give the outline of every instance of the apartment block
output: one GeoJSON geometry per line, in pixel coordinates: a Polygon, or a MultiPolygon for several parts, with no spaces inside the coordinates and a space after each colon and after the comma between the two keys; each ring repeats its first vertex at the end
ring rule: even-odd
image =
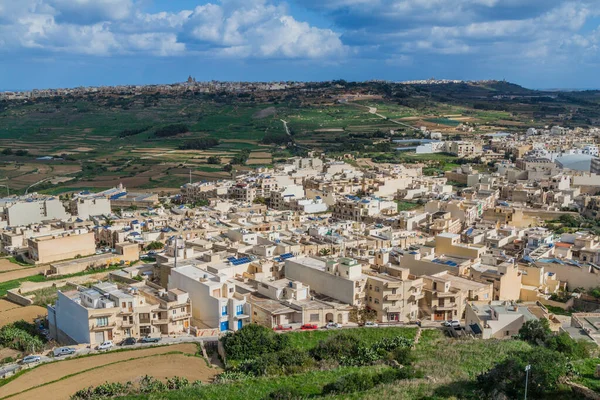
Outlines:
{"type": "Polygon", "coordinates": [[[192,307],[188,294],[179,289],[165,290],[161,288],[142,284],[119,288],[115,283],[105,282],[94,285],[89,289],[81,286],[78,290],[63,292],[59,291],[56,304],[47,306],[50,335],[61,344],[89,344],[93,347],[107,340],[120,341],[128,337],[138,338],[150,335],[154,336],[180,334],[187,332],[190,326],[192,307]]]}
{"type": "Polygon", "coordinates": [[[44,236],[28,239],[28,258],[37,264],[41,264],[54,262],[79,257],[83,257],[95,254],[96,248],[94,233],[85,231],[85,233],[71,233],[69,232],[61,234],[48,236],[44,236]]]}
{"type": "MultiPolygon", "coordinates": [[[[211,328],[223,331],[235,331],[240,329],[246,324],[250,322],[250,306],[247,302],[246,296],[236,290],[237,286],[243,284],[229,278],[223,273],[210,272],[191,265],[171,268],[168,280],[168,288],[180,288],[188,293],[193,303],[199,305],[193,309],[193,318],[196,326],[203,328],[211,328]]],[[[245,289],[246,294],[250,294],[251,290],[245,289]]]]}
{"type": "Polygon", "coordinates": [[[429,319],[433,321],[458,320],[462,319],[464,315],[466,302],[470,300],[478,301],[476,300],[487,301],[492,300],[493,296],[493,285],[490,283],[484,283],[478,282],[454,275],[447,272],[443,272],[436,274],[422,277],[424,284],[423,291],[425,295],[420,303],[421,317],[429,319]]]}

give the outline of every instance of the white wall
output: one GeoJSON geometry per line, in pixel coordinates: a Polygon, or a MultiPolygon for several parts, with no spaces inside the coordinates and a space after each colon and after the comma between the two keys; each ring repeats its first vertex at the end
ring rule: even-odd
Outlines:
{"type": "Polygon", "coordinates": [[[78,343],[90,343],[90,337],[88,313],[86,308],[78,304],[62,293],[58,291],[58,297],[55,308],[56,310],[56,327],[78,343]]]}

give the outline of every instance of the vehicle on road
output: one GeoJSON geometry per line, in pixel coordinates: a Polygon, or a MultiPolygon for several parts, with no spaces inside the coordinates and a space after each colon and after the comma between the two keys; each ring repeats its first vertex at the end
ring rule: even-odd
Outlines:
{"type": "Polygon", "coordinates": [[[461,327],[460,322],[455,320],[454,320],[443,321],[442,325],[446,327],[451,327],[456,329],[460,329],[461,327]]]}
{"type": "Polygon", "coordinates": [[[156,343],[160,341],[161,339],[160,337],[156,337],[146,336],[141,339],[142,344],[143,343],[156,343]]]}
{"type": "Polygon", "coordinates": [[[39,356],[31,355],[24,358],[23,357],[22,364],[29,364],[36,363],[41,361],[41,357],[39,356]]]}
{"type": "Polygon", "coordinates": [[[76,349],[75,348],[67,347],[62,347],[55,349],[53,352],[54,356],[57,357],[67,355],[71,355],[75,353],[76,351],[76,349]]]}
{"type": "Polygon", "coordinates": [[[274,328],[272,328],[276,331],[281,331],[292,330],[293,328],[289,325],[278,325],[274,328]]]}
{"type": "Polygon", "coordinates": [[[106,341],[98,345],[97,349],[100,350],[107,350],[111,349],[114,345],[115,344],[111,341],[106,341]]]}
{"type": "Polygon", "coordinates": [[[318,329],[318,326],[314,324],[303,324],[300,329],[303,330],[314,330],[318,329]]]}
{"type": "Polygon", "coordinates": [[[378,327],[378,324],[375,322],[371,321],[367,321],[366,323],[365,321],[364,327],[378,327]]]}
{"type": "Polygon", "coordinates": [[[325,325],[326,330],[327,329],[331,329],[342,328],[342,325],[338,323],[330,322],[325,325]]]}
{"type": "Polygon", "coordinates": [[[123,346],[135,345],[137,342],[137,340],[136,339],[132,337],[127,337],[129,338],[126,338],[118,345],[123,346]]]}

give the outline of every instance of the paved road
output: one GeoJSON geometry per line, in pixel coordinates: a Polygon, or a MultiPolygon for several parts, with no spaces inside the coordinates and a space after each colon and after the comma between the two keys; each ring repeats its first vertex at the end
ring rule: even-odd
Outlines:
{"type": "MultiPolygon", "coordinates": [[[[130,346],[114,346],[111,350],[100,351],[89,347],[78,348],[74,354],[57,357],[47,357],[49,356],[38,354],[41,358],[40,362],[29,364],[23,368],[30,368],[45,363],[73,358],[79,356],[91,354],[99,354],[109,352],[114,350],[127,348],[130,349],[137,349],[151,347],[151,346],[170,345],[184,343],[197,343],[208,340],[213,341],[219,339],[216,337],[203,337],[183,336],[174,338],[170,337],[163,338],[157,343],[142,343],[140,342],[130,346]]],[[[0,369],[0,375],[5,375],[7,371],[12,371],[24,366],[19,363],[5,364],[0,369]]]]}

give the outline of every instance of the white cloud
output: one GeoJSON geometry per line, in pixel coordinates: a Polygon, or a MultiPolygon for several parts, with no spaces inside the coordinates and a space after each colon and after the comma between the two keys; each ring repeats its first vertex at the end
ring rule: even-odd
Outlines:
{"type": "Polygon", "coordinates": [[[152,14],[144,12],[139,3],[129,0],[0,0],[0,49],[11,50],[22,48],[46,51],[106,56],[116,54],[144,53],[159,56],[194,54],[217,57],[298,58],[312,59],[332,57],[343,54],[345,50],[339,34],[329,29],[321,29],[295,19],[284,6],[275,4],[272,0],[224,0],[199,6],[192,10],[182,10],[178,12],[160,12],[152,14]]]}

